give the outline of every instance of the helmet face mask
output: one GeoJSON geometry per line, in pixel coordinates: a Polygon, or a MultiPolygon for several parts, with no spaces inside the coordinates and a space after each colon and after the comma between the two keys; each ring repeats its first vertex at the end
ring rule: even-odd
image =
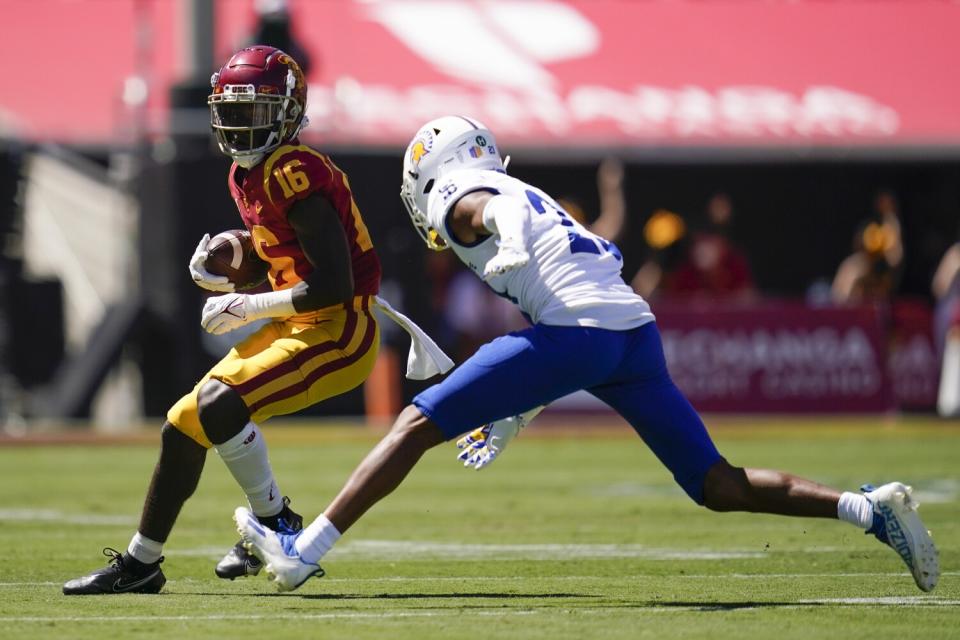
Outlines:
{"type": "Polygon", "coordinates": [[[249,167],[255,165],[266,154],[297,135],[305,123],[306,86],[304,77],[295,61],[286,54],[272,47],[255,46],[238,51],[211,80],[213,92],[208,99],[211,116],[211,125],[222,152],[230,156],[241,166],[249,167]]]}
{"type": "Polygon", "coordinates": [[[221,148],[227,149],[229,155],[241,155],[268,148],[273,142],[271,134],[279,131],[277,125],[282,112],[282,103],[259,100],[254,102],[210,102],[211,122],[221,148]]]}
{"type": "Polygon", "coordinates": [[[430,249],[440,251],[449,248],[436,229],[431,226],[426,214],[430,195],[442,176],[455,170],[471,168],[505,172],[493,134],[479,122],[460,116],[445,116],[424,124],[408,146],[404,156],[403,175],[400,195],[413,224],[418,233],[430,249]]]}
{"type": "MultiPolygon", "coordinates": [[[[442,251],[449,248],[445,241],[429,223],[425,213],[421,211],[416,202],[415,194],[417,186],[417,180],[405,174],[401,188],[401,198],[415,229],[430,249],[437,251],[442,251]]],[[[429,191],[433,184],[428,184],[425,195],[429,198],[429,191]]]]}

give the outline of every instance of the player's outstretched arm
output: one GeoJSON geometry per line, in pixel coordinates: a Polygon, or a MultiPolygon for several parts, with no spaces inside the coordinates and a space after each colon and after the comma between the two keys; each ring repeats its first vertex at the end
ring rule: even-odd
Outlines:
{"type": "Polygon", "coordinates": [[[222,334],[259,319],[274,317],[288,317],[296,314],[350,301],[353,295],[352,263],[345,233],[337,212],[324,196],[313,194],[293,205],[288,214],[288,220],[295,230],[303,252],[315,269],[309,278],[289,289],[254,295],[235,293],[209,298],[204,306],[201,323],[204,329],[213,334],[222,334]]]}

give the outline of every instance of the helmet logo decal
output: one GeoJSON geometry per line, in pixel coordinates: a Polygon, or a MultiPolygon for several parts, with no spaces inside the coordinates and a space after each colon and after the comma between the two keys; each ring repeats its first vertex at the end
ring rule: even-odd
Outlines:
{"type": "Polygon", "coordinates": [[[480,135],[478,135],[475,139],[477,145],[481,147],[485,147],[487,144],[487,142],[484,136],[480,135]]]}
{"type": "Polygon", "coordinates": [[[415,139],[410,148],[410,160],[414,167],[418,167],[422,158],[432,151],[433,141],[433,134],[428,131],[424,131],[415,139]]]}
{"type": "MultiPolygon", "coordinates": [[[[471,146],[469,149],[469,153],[472,158],[479,158],[483,156],[484,152],[483,148],[480,146],[471,146]]],[[[482,139],[479,136],[478,139],[482,139]]]]}
{"type": "Polygon", "coordinates": [[[418,140],[414,144],[411,150],[411,160],[415,166],[419,165],[420,160],[429,152],[425,145],[423,141],[418,140]]]}

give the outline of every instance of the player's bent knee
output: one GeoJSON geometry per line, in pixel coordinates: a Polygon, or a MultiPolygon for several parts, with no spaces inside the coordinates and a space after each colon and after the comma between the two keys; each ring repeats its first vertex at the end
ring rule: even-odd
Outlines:
{"type": "Polygon", "coordinates": [[[188,435],[179,430],[179,429],[167,420],[164,424],[161,430],[161,455],[179,458],[186,457],[194,459],[200,459],[205,457],[207,449],[188,435]]]}
{"type": "MultiPolygon", "coordinates": [[[[192,496],[197,487],[206,458],[207,448],[182,431],[168,420],[161,429],[161,451],[157,469],[163,478],[163,493],[169,500],[184,502],[192,496]]],[[[147,494],[156,498],[156,494],[152,490],[147,494]]],[[[155,475],[154,482],[159,477],[155,475]]]]}
{"type": "Polygon", "coordinates": [[[724,460],[720,460],[709,469],[704,480],[703,499],[703,505],[713,511],[723,512],[749,510],[751,502],[750,484],[744,469],[733,466],[724,460]]]}
{"type": "Polygon", "coordinates": [[[391,436],[396,437],[415,445],[422,450],[426,450],[440,444],[444,441],[444,437],[439,427],[428,418],[414,405],[408,405],[398,416],[391,430],[391,436]]]}
{"type": "Polygon", "coordinates": [[[206,436],[212,443],[217,444],[223,443],[240,432],[250,419],[250,414],[240,394],[231,387],[219,380],[211,379],[202,386],[197,395],[197,401],[199,420],[206,436]]]}

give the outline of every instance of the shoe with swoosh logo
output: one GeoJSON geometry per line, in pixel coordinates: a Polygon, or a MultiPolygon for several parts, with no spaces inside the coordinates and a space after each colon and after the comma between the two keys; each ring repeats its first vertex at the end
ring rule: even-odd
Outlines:
{"type": "Polygon", "coordinates": [[[68,595],[90,595],[132,593],[143,593],[154,594],[159,592],[167,581],[159,565],[163,560],[162,556],[156,563],[146,564],[138,561],[127,554],[122,554],[114,549],[108,547],[103,549],[103,554],[111,559],[109,566],[86,575],[69,581],[63,585],[63,594],[68,595]]]}

